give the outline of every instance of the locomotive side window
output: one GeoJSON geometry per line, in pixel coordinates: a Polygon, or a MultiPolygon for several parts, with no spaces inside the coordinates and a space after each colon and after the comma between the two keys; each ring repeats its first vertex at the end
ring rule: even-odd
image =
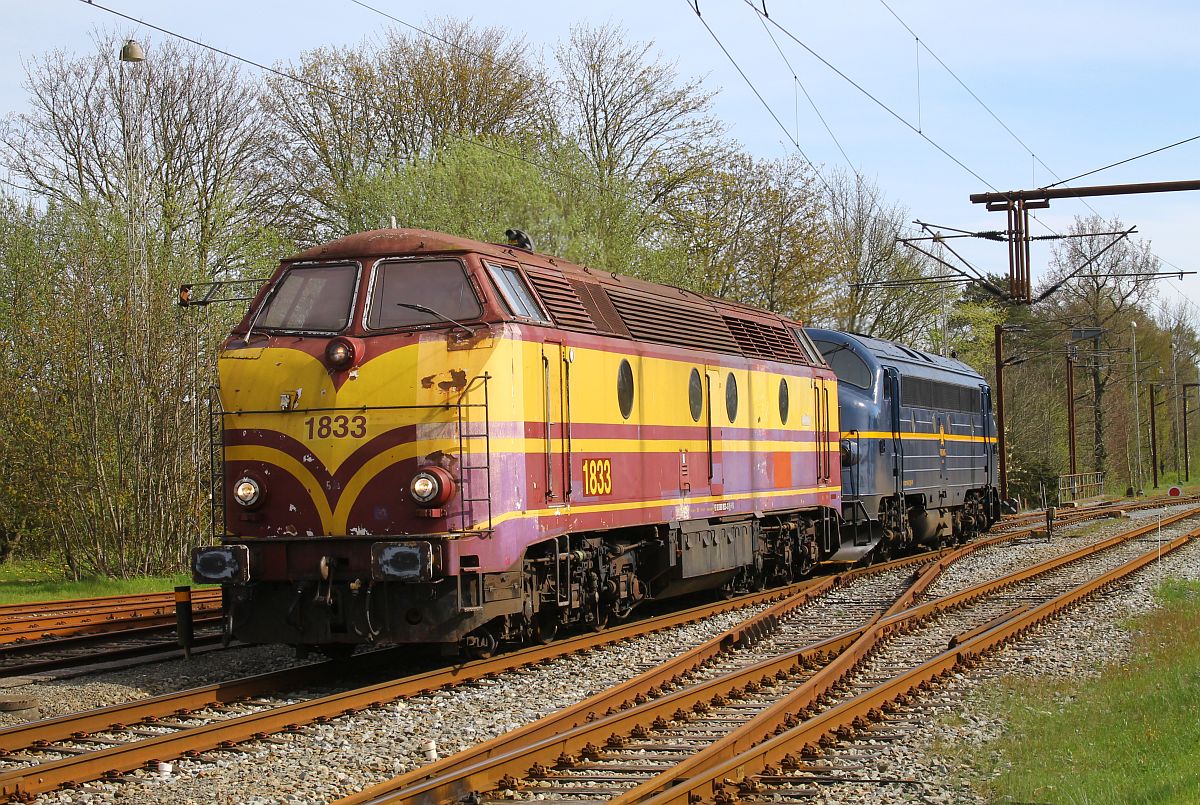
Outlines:
{"type": "Polygon", "coordinates": [[[448,319],[462,321],[478,318],[482,313],[482,309],[470,285],[462,264],[456,260],[406,260],[402,261],[381,261],[375,268],[370,305],[366,323],[368,328],[375,329],[446,323],[448,319]],[[420,306],[430,310],[425,311],[402,305],[420,306]]]}
{"type": "Polygon", "coordinates": [[[979,389],[919,378],[909,378],[905,383],[902,394],[902,404],[906,406],[955,411],[972,412],[978,411],[982,404],[979,389]]]}
{"type": "Polygon", "coordinates": [[[816,344],[840,382],[848,383],[862,389],[870,389],[872,380],[872,374],[866,363],[845,344],[837,344],[828,341],[816,340],[816,344]]]}
{"type": "Polygon", "coordinates": [[[306,332],[338,332],[345,328],[350,318],[357,278],[357,267],[352,265],[308,266],[291,268],[281,279],[257,319],[257,328],[291,330],[306,332]]]}
{"type": "Polygon", "coordinates": [[[628,419],[632,413],[634,398],[634,376],[629,361],[623,359],[618,369],[617,388],[618,404],[623,418],[628,419]]]}
{"type": "Polygon", "coordinates": [[[493,264],[485,261],[484,263],[501,293],[502,298],[509,310],[514,316],[548,324],[549,320],[543,311],[517,268],[509,266],[493,264]]]}
{"type": "Polygon", "coordinates": [[[801,346],[811,364],[819,366],[822,362],[822,354],[814,342],[804,330],[803,328],[795,327],[790,327],[792,332],[797,341],[801,346]]]}
{"type": "Polygon", "coordinates": [[[779,389],[779,412],[782,425],[787,423],[789,411],[789,391],[786,379],[781,379],[779,389]]]}
{"type": "Polygon", "coordinates": [[[738,392],[736,378],[732,372],[727,375],[726,384],[726,406],[728,418],[731,424],[735,421],[738,410],[738,392]]]}
{"type": "Polygon", "coordinates": [[[690,373],[688,389],[689,397],[689,411],[693,421],[698,422],[702,413],[703,407],[703,388],[701,378],[698,370],[694,367],[690,373]]]}

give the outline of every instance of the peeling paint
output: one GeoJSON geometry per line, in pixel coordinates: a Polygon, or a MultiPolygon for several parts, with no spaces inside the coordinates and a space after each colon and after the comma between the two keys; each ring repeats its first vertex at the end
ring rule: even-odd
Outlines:
{"type": "Polygon", "coordinates": [[[449,373],[450,380],[438,383],[438,387],[443,391],[461,391],[465,389],[467,385],[467,375],[465,371],[460,369],[452,369],[449,373]]]}

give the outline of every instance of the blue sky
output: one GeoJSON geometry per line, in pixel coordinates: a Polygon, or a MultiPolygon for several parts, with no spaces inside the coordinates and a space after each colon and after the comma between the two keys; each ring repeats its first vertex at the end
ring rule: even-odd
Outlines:
{"type": "MultiPolygon", "coordinates": [[[[1069,2],[1016,0],[1003,4],[862,0],[834,3],[765,1],[771,19],[822,56],[977,174],[973,176],[770,24],[770,29],[857,171],[877,182],[889,198],[907,206],[913,218],[965,229],[1003,229],[1003,216],[968,202],[970,193],[1033,187],[1056,181],[1028,149],[1063,179],[1200,133],[1197,97],[1200,92],[1200,4],[1188,2],[1069,2]],[[1024,147],[935,61],[930,49],[1024,142],[1024,147]],[[928,48],[920,47],[889,6],[928,48]]],[[[578,22],[618,22],[632,38],[650,42],[686,76],[700,76],[718,93],[713,110],[748,151],[763,157],[781,156],[796,148],[741,78],[685,0],[612,0],[603,3],[443,0],[435,4],[369,0],[376,7],[417,26],[440,14],[506,27],[552,58],[552,48],[578,22]]],[[[290,60],[309,47],[357,42],[386,28],[390,21],[347,0],[270,2],[214,0],[192,3],[103,0],[104,5],[265,64],[290,60]]],[[[745,0],[698,0],[703,17],[811,160],[824,172],[848,165],[797,86],[757,15],[745,0]]],[[[92,29],[109,27],[142,39],[161,37],[77,0],[7,1],[0,43],[0,114],[25,108],[22,60],[50,49],[90,52],[92,29]]],[[[1195,270],[1200,192],[1090,199],[1095,211],[1137,227],[1170,269],[1195,270]]],[[[1199,141],[1079,180],[1078,185],[1200,179],[1199,141]]],[[[967,258],[982,269],[1006,271],[1006,252],[1000,243],[959,241],[967,258]]],[[[1059,200],[1038,216],[1051,228],[1063,232],[1074,216],[1092,213],[1081,200],[1059,200]]],[[[1200,277],[1160,282],[1160,299],[1200,303],[1200,277]]],[[[1048,245],[1034,246],[1034,279],[1047,263],[1048,245]]]]}

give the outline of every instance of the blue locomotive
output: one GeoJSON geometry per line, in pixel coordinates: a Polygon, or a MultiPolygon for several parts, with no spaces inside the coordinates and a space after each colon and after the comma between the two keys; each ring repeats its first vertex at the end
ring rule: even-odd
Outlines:
{"type": "Polygon", "coordinates": [[[856,537],[842,544],[851,547],[833,558],[852,560],[873,550],[877,559],[919,546],[929,547],[968,540],[997,522],[1000,512],[997,484],[997,443],[990,388],[984,378],[966,364],[889,341],[843,332],[809,328],[807,332],[838,377],[842,465],[843,523],[856,537]]]}

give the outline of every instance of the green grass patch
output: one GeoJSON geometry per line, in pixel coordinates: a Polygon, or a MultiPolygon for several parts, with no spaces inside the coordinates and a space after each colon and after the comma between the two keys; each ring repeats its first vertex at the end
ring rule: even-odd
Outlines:
{"type": "Polygon", "coordinates": [[[1200,803],[1200,591],[1200,584],[1170,580],[1156,592],[1164,607],[1130,622],[1136,639],[1132,656],[1126,664],[1110,666],[1095,680],[1012,680],[990,703],[1009,726],[1003,739],[981,747],[969,761],[989,781],[981,785],[984,794],[998,803],[1060,803],[1064,805],[1107,803],[1200,803]]]}
{"type": "Polygon", "coordinates": [[[183,573],[164,577],[142,577],[127,579],[96,578],[73,581],[66,579],[64,569],[59,563],[44,560],[28,559],[16,559],[0,566],[0,605],[7,604],[164,591],[171,591],[174,586],[192,583],[189,576],[183,573]]]}

